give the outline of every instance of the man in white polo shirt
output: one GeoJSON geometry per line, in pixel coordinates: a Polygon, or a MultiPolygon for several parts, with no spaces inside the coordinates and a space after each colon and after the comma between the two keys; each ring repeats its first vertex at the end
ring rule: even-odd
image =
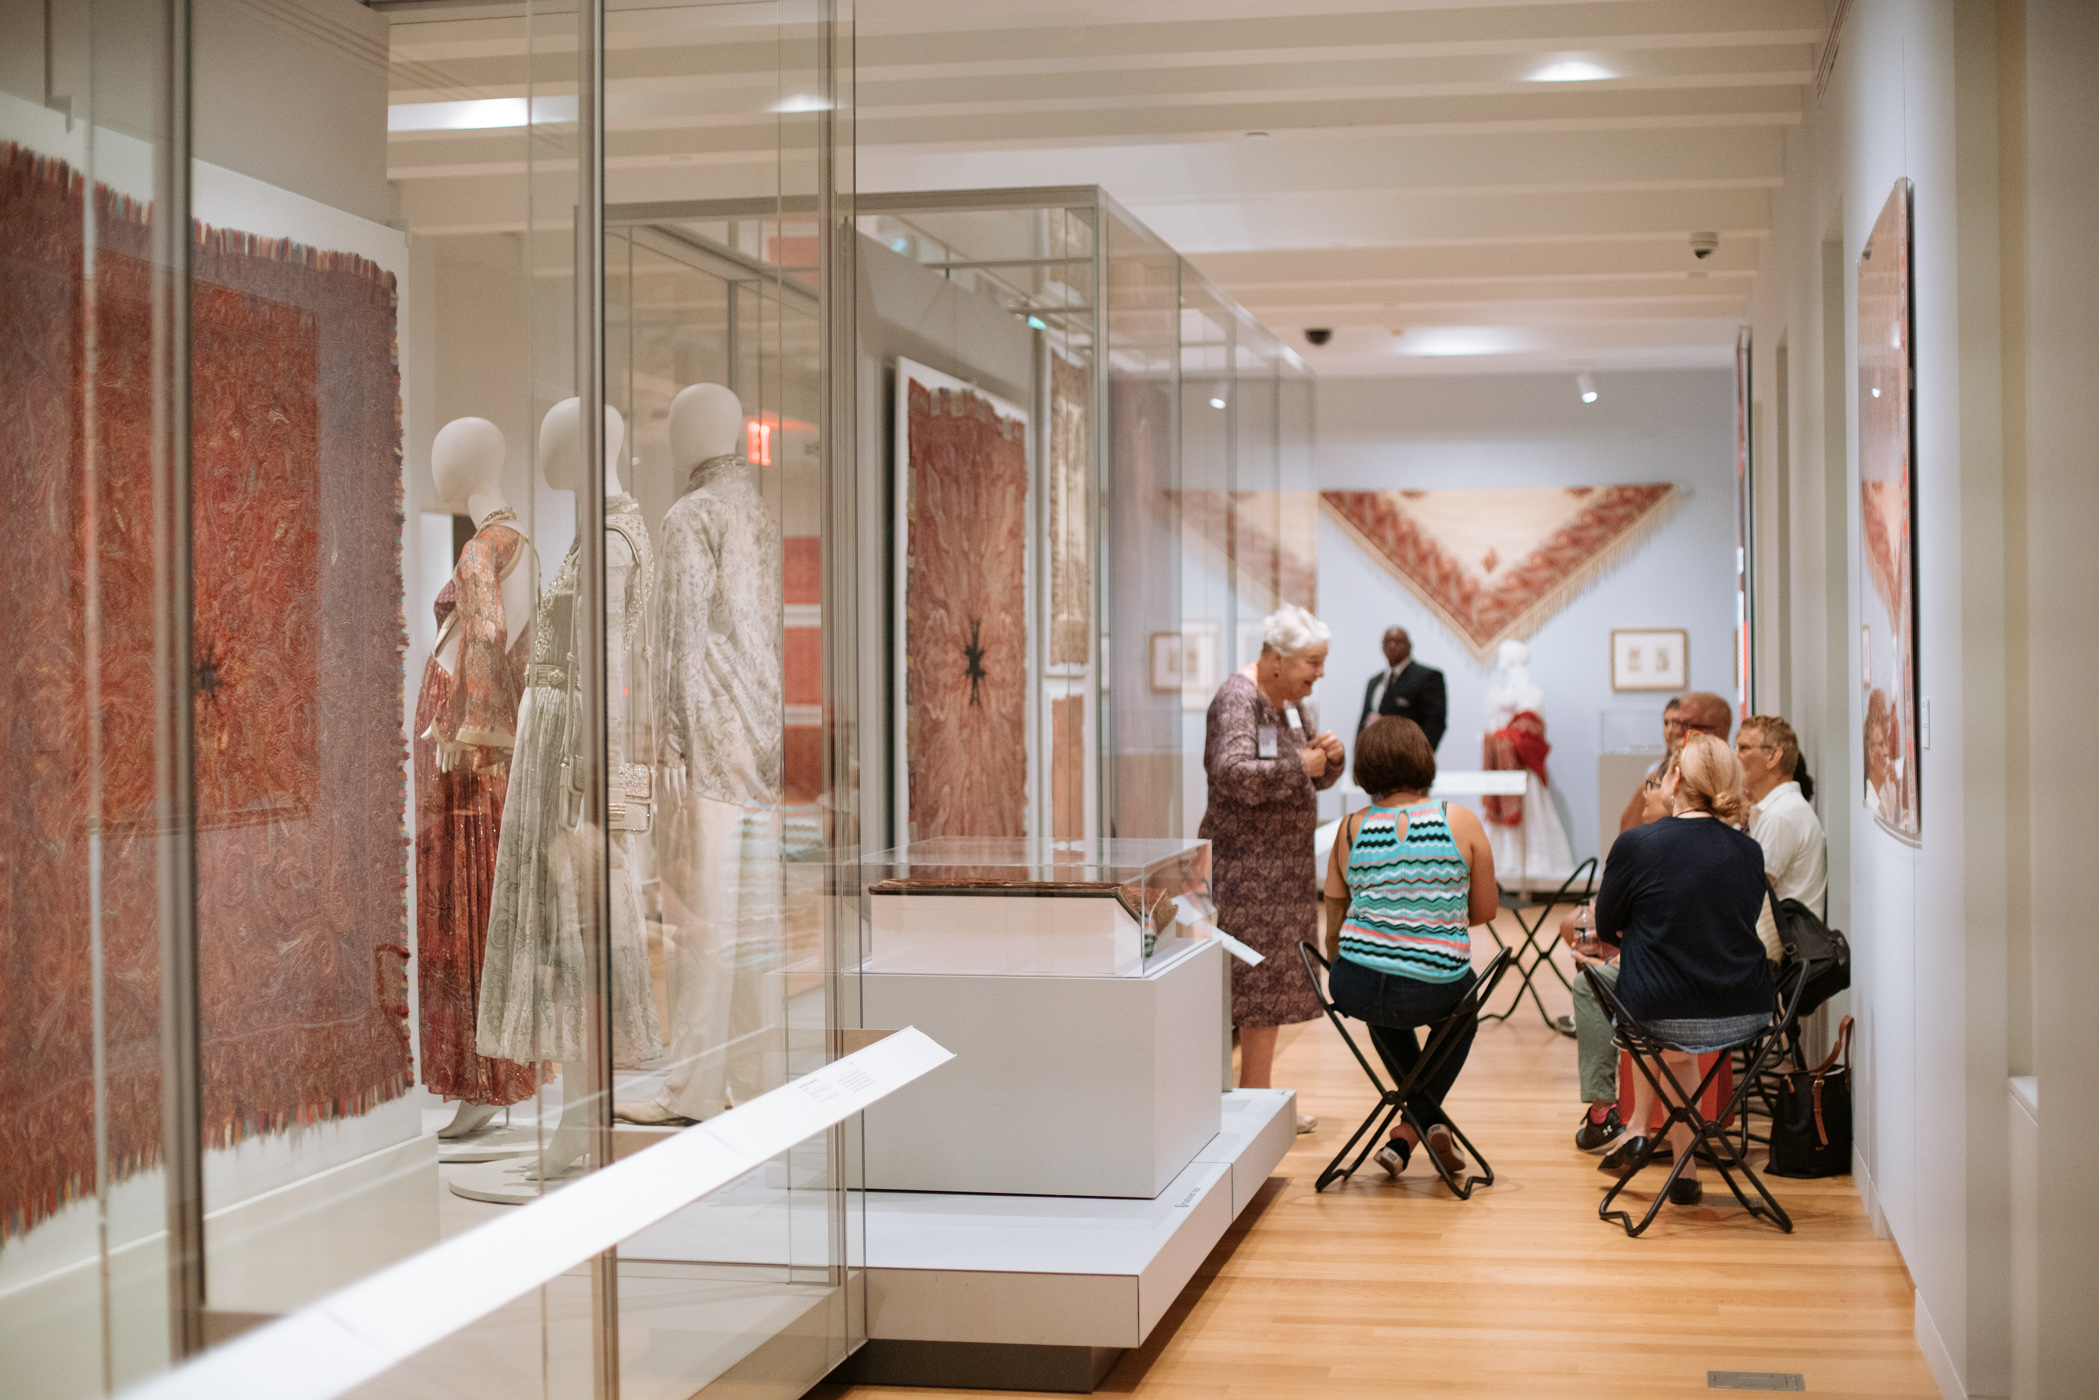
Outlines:
{"type": "Polygon", "coordinates": [[[1772,716],[1753,716],[1743,719],[1735,748],[1745,771],[1746,794],[1753,804],[1748,833],[1762,846],[1767,876],[1778,900],[1795,899],[1822,916],[1827,884],[1826,835],[1796,775],[1801,761],[1797,735],[1784,719],[1772,716]]]}

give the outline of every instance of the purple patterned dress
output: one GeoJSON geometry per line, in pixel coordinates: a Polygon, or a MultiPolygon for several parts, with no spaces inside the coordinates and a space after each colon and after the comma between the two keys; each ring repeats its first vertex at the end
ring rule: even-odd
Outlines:
{"type": "Polygon", "coordinates": [[[1319,727],[1316,709],[1305,701],[1298,705],[1304,732],[1292,731],[1282,713],[1267,703],[1249,677],[1237,672],[1226,679],[1209,706],[1204,764],[1208,780],[1208,803],[1198,834],[1211,841],[1218,926],[1265,956],[1254,968],[1232,959],[1233,1024],[1240,1027],[1278,1026],[1317,1019],[1321,1012],[1295,947],[1299,941],[1319,942],[1318,880],[1314,851],[1318,790],[1331,786],[1341,775],[1333,766],[1317,783],[1303,772],[1299,751],[1319,727]],[[1259,757],[1259,730],[1273,727],[1277,746],[1275,758],[1259,757]]]}

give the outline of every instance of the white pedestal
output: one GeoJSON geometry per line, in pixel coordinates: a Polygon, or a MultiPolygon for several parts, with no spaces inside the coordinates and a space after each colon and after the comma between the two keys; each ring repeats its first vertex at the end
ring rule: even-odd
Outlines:
{"type": "Polygon", "coordinates": [[[871,1190],[1139,1198],[1157,1198],[1221,1129],[1217,1071],[1225,1031],[1217,992],[1222,949],[1208,940],[1156,960],[1153,970],[1140,977],[946,976],[867,971],[861,976],[865,1024],[916,1027],[953,1052],[955,1059],[867,1110],[865,1122],[866,1186],[871,1190]]]}
{"type": "Polygon", "coordinates": [[[870,955],[866,971],[909,973],[1111,977],[1136,975],[1143,967],[1142,927],[1113,894],[1006,894],[988,890],[983,894],[918,893],[878,893],[870,895],[870,955]]]}

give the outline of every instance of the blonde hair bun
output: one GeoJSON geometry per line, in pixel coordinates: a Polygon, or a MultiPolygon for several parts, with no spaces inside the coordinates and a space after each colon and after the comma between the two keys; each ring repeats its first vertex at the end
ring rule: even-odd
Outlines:
{"type": "Polygon", "coordinates": [[[1744,791],[1745,775],[1738,756],[1725,742],[1709,734],[1695,733],[1688,737],[1679,752],[1677,766],[1682,776],[1679,801],[1689,809],[1705,811],[1730,824],[1738,824],[1747,816],[1749,805],[1744,791]]]}

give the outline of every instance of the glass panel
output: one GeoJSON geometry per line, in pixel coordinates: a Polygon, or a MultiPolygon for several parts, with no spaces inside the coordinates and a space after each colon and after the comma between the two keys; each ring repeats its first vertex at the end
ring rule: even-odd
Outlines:
{"type": "MultiPolygon", "coordinates": [[[[10,62],[0,85],[7,338],[32,431],[10,435],[49,589],[14,592],[20,635],[50,638],[2,693],[25,784],[5,965],[34,967],[54,1015],[19,1027],[0,1078],[0,1392],[99,1395],[339,1287],[835,1058],[858,927],[825,902],[834,840],[857,840],[857,630],[827,600],[857,596],[850,435],[852,378],[829,370],[853,297],[828,251],[850,202],[848,12],[835,4],[388,6],[287,10],[136,0],[54,1],[0,18],[10,62]],[[745,202],[698,237],[672,219],[603,218],[614,202],[745,202]],[[679,523],[707,461],[750,520],[679,523]],[[195,150],[155,140],[162,113],[195,150]],[[735,546],[696,564],[692,537],[735,546]]],[[[836,1132],[789,1151],[690,1219],[676,1219],[492,1321],[506,1346],[477,1369],[475,1388],[687,1396],[731,1377],[739,1393],[800,1394],[847,1351],[850,1235],[836,1132]]]]}
{"type": "Polygon", "coordinates": [[[1079,843],[1101,833],[1101,501],[1096,208],[1016,199],[987,209],[973,196],[863,197],[856,242],[865,308],[857,329],[865,410],[860,426],[863,460],[890,462],[892,486],[870,472],[862,489],[863,510],[889,523],[894,617],[876,597],[862,625],[895,636],[896,656],[877,658],[888,688],[888,828],[898,840],[1024,836],[1079,843]]]}
{"type": "Polygon", "coordinates": [[[1182,836],[1195,835],[1206,805],[1207,786],[1203,765],[1208,705],[1234,662],[1239,621],[1236,594],[1232,586],[1231,484],[1233,431],[1231,355],[1237,320],[1228,301],[1210,284],[1188,269],[1182,278],[1180,331],[1181,399],[1180,507],[1183,662],[1181,709],[1182,836]]]}
{"type": "Polygon", "coordinates": [[[1103,515],[1105,595],[1113,605],[1103,623],[1112,663],[1112,724],[1107,763],[1110,774],[1109,831],[1118,837],[1166,837],[1180,828],[1181,698],[1185,666],[1178,552],[1176,445],[1180,260],[1164,242],[1111,206],[1104,210],[1110,426],[1103,515]]]}
{"type": "Polygon", "coordinates": [[[1015,838],[942,838],[870,856],[844,872],[840,881],[860,894],[870,973],[1143,977],[1211,935],[1207,926],[1198,938],[1195,927],[1213,920],[1208,843],[1166,840],[1051,841],[1015,838]]]}
{"type": "Polygon", "coordinates": [[[1251,664],[1260,650],[1261,620],[1282,602],[1279,545],[1281,535],[1279,430],[1277,376],[1280,347],[1273,337],[1241,314],[1234,347],[1232,410],[1234,421],[1233,493],[1232,527],[1237,624],[1233,665],[1251,664]]]}
{"type": "MultiPolygon", "coordinates": [[[[13,1006],[0,1037],[0,1394],[65,1397],[107,1394],[167,1367],[172,1348],[198,1344],[198,1196],[194,1075],[181,1081],[171,1139],[162,1076],[165,996],[195,1007],[193,900],[188,566],[191,509],[185,227],[190,191],[182,129],[168,130],[164,113],[180,109],[190,76],[154,6],[71,3],[9,7],[0,21],[0,82],[0,357],[8,369],[9,427],[0,449],[16,533],[15,578],[5,601],[10,657],[0,710],[13,780],[0,845],[8,854],[0,954],[13,1006]],[[171,1200],[180,1231],[170,1249],[171,1200]]],[[[197,559],[207,577],[227,559],[206,501],[197,559]]],[[[194,1019],[183,1017],[174,1045],[193,1064],[194,1019]]],[[[222,1115],[230,1100],[210,1092],[203,1110],[222,1115]]]]}

